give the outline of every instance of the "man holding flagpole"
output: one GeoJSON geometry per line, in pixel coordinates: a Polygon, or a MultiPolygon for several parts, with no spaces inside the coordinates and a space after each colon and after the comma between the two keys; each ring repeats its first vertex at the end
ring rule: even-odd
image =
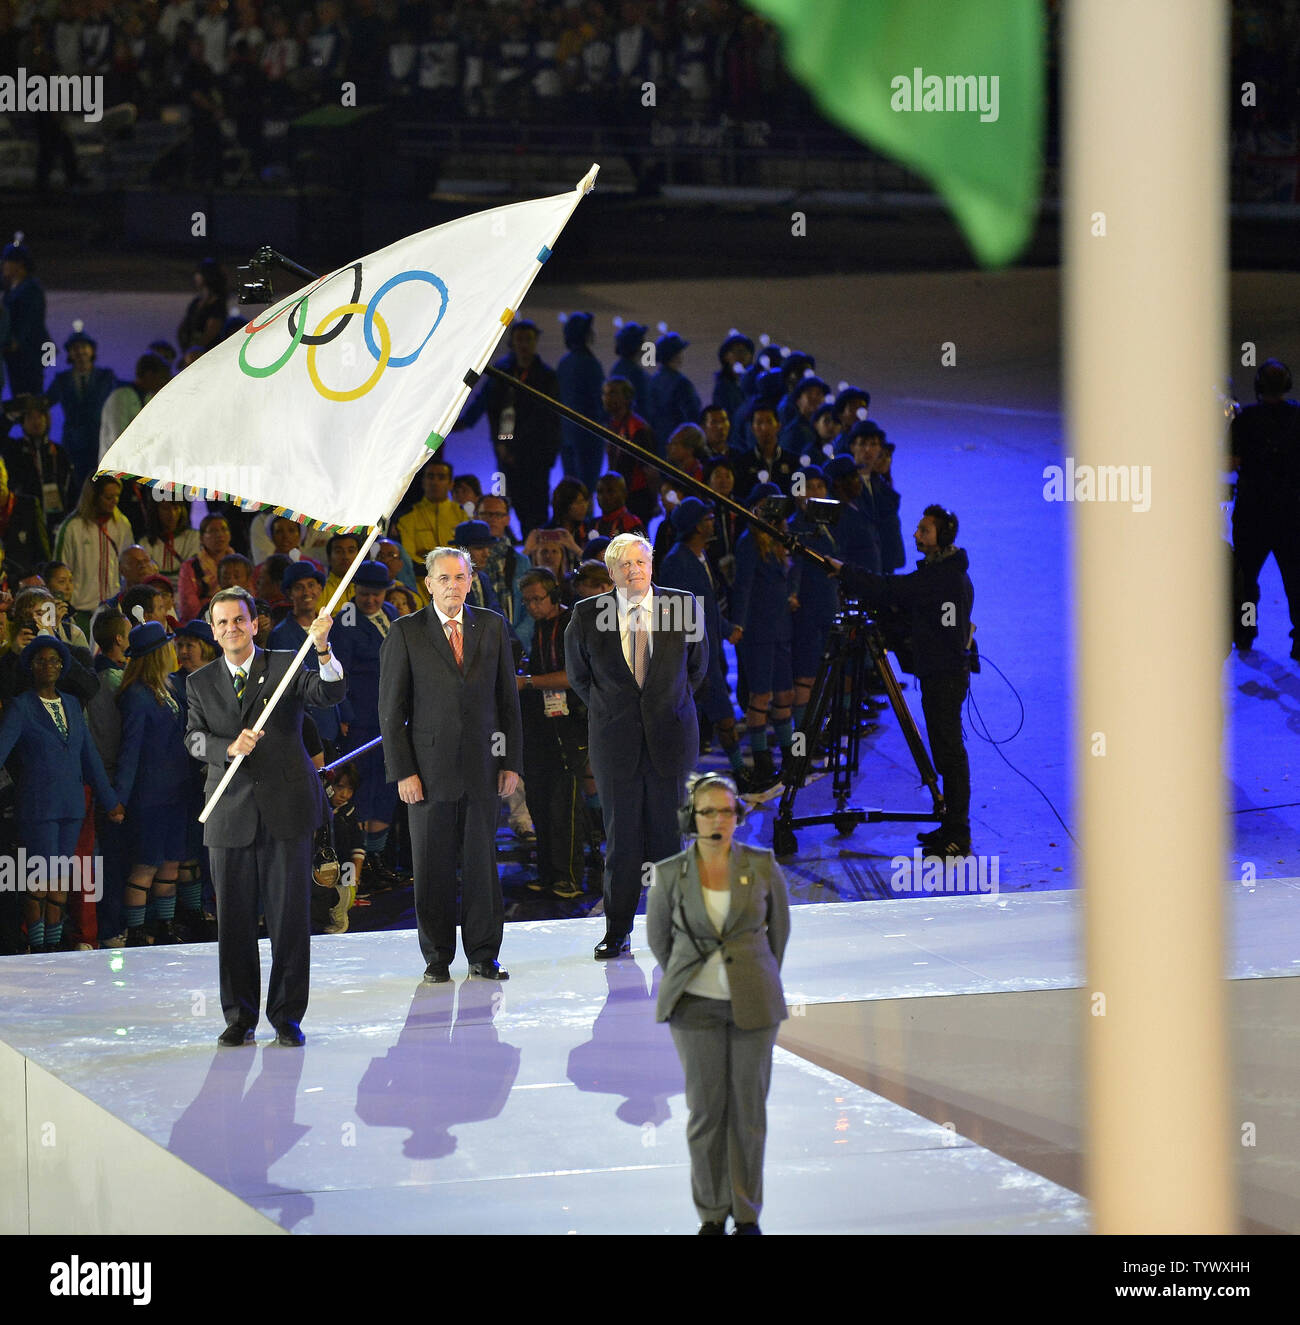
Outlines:
{"type": "Polygon", "coordinates": [[[314,837],[327,812],[319,778],[305,750],[301,732],[303,708],[335,705],[344,699],[347,685],[327,642],[333,619],[322,612],[308,627],[320,672],[301,667],[260,731],[252,729],[283,677],[296,662],[294,653],[265,651],[255,646],[256,602],[246,589],[219,590],[210,603],[210,624],[223,656],[192,673],[186,685],[189,710],[186,741],[191,754],[208,765],[206,794],[210,796],[234,758],[244,758],[204,825],[204,841],[209,850],[218,915],[218,952],[222,1008],[227,1023],[218,1043],[231,1048],[252,1042],[260,1005],[260,964],[257,942],[259,899],[271,941],[272,961],[266,1007],[280,1045],[296,1048],[306,1042],[300,1026],[307,1005],[309,980],[311,861],[314,837]]]}

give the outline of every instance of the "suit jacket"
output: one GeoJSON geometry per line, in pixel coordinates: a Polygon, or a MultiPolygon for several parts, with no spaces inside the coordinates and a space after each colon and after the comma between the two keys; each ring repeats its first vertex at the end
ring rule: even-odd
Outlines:
{"type": "Polygon", "coordinates": [[[0,764],[7,760],[16,748],[22,764],[16,777],[19,822],[85,818],[84,784],[89,782],[101,807],[112,810],[118,801],[90,735],[79,703],[65,693],[60,694],[69,731],[66,738],[60,735],[54,722],[34,689],[16,695],[6,707],[0,731],[0,764]]]}
{"type": "MultiPolygon", "coordinates": [[[[314,834],[324,820],[327,808],[319,776],[306,753],[302,737],[303,706],[329,706],[343,701],[347,680],[327,681],[305,666],[299,668],[286,692],[273,711],[255,751],[245,759],[204,826],[204,845],[229,848],[249,846],[255,837],[258,812],[275,838],[285,839],[314,834]]],[[[230,761],[226,750],[244,728],[251,727],[294,661],[295,654],[254,648],[242,703],[236,699],[229,671],[222,656],[190,674],[186,686],[188,713],[186,742],[191,754],[207,765],[205,799],[216,789],[230,761]]]]}
{"type": "Polygon", "coordinates": [[[657,774],[682,778],[695,767],[699,752],[699,731],[693,696],[708,672],[709,654],[703,612],[692,593],[652,586],[655,618],[650,661],[644,688],[638,688],[624,656],[617,618],[617,599],[614,591],[575,603],[565,639],[566,669],[570,684],[589,709],[589,749],[593,770],[598,777],[629,775],[635,770],[643,739],[657,774]]]}
{"type": "Polygon", "coordinates": [[[684,851],[656,864],[647,902],[647,941],[664,973],[658,992],[656,1020],[666,1021],[689,983],[716,949],[721,948],[731,994],[732,1014],[738,1028],[751,1029],[774,1025],[788,1016],[779,973],[789,933],[789,900],[784,876],[771,851],[733,842],[730,858],[730,904],[721,935],[714,928],[704,903],[694,843],[684,851]]]}
{"type": "Polygon", "coordinates": [[[394,782],[418,773],[428,801],[457,801],[463,796],[496,799],[498,771],[522,772],[522,728],[512,650],[504,617],[485,609],[463,607],[463,668],[459,668],[433,604],[393,622],[380,656],[379,715],[387,779],[394,782]]]}

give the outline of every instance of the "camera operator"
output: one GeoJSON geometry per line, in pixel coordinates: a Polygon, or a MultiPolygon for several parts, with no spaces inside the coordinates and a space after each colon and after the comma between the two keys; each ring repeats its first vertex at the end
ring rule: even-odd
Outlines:
{"type": "Polygon", "coordinates": [[[870,573],[853,564],[831,560],[846,598],[859,600],[872,613],[891,607],[904,608],[909,618],[913,669],[920,681],[923,711],[935,769],[941,777],[945,806],[944,818],[936,830],[918,837],[927,851],[946,856],[967,855],[970,849],[969,809],[970,791],[969,764],[963,739],[961,714],[969,683],[973,591],[966,552],[954,545],[958,524],[956,515],[939,505],[927,506],[914,534],[915,545],[924,558],[913,573],[894,577],[870,573]]]}
{"type": "Polygon", "coordinates": [[[1272,358],[1259,366],[1255,379],[1256,404],[1247,406],[1231,421],[1229,466],[1238,476],[1231,524],[1234,556],[1234,642],[1240,653],[1252,649],[1258,628],[1259,574],[1270,552],[1274,555],[1281,576],[1291,619],[1291,658],[1300,662],[1300,537],[1296,532],[1295,510],[1300,490],[1300,406],[1286,397],[1292,386],[1292,375],[1286,365],[1272,358]]]}

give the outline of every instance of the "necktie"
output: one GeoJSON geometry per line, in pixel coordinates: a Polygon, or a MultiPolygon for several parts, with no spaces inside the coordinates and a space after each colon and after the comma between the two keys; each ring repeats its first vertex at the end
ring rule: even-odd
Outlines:
{"type": "Polygon", "coordinates": [[[648,635],[642,620],[642,610],[638,605],[629,616],[629,628],[633,633],[633,675],[638,686],[643,688],[648,668],[648,635]]]}
{"type": "Polygon", "coordinates": [[[457,666],[463,670],[463,645],[460,622],[455,620],[450,620],[446,624],[450,643],[457,666]]]}
{"type": "Polygon", "coordinates": [[[387,637],[389,622],[387,617],[381,612],[368,618],[376,628],[380,634],[382,639],[387,637]]]}
{"type": "Polygon", "coordinates": [[[245,689],[247,677],[244,669],[240,668],[235,671],[233,678],[234,688],[237,700],[242,701],[245,689]]]}

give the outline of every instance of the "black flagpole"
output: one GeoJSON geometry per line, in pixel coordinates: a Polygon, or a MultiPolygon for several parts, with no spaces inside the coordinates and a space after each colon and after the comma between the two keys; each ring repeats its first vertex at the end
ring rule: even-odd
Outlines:
{"type": "MultiPolygon", "coordinates": [[[[706,502],[721,504],[753,526],[767,534],[791,552],[802,556],[816,564],[828,573],[835,573],[830,558],[804,545],[786,528],[770,524],[731,498],[719,493],[639,444],[599,424],[551,397],[494,366],[484,368],[484,373],[515,390],[522,391],[594,435],[642,460],[659,472],[671,476],[676,483],[694,493],[706,502]]],[[[480,376],[471,370],[464,378],[467,385],[475,386],[480,376]]]]}

